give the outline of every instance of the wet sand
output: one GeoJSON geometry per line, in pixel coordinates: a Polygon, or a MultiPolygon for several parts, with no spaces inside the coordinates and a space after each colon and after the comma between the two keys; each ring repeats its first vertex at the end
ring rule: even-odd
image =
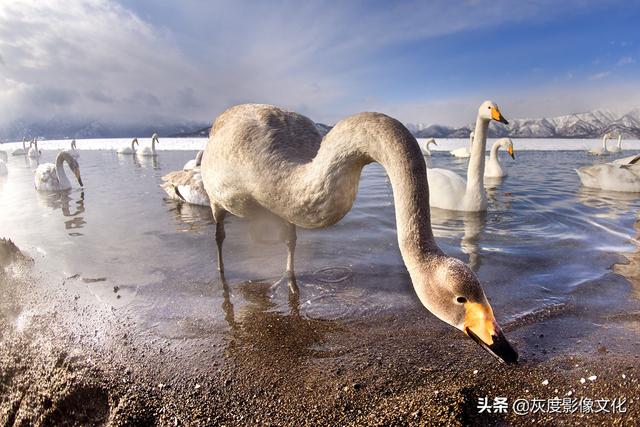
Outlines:
{"type": "MultiPolygon", "coordinates": [[[[0,425],[282,425],[428,425],[438,423],[453,425],[527,425],[531,424],[636,425],[640,423],[639,312],[611,315],[588,312],[592,305],[582,306],[579,298],[549,310],[537,312],[504,327],[521,354],[520,365],[513,367],[499,364],[472,341],[428,314],[418,303],[403,312],[392,311],[349,321],[314,319],[300,314],[297,298],[288,298],[288,310],[275,310],[270,283],[230,283],[225,289],[220,281],[203,284],[185,283],[185,286],[200,286],[204,302],[215,292],[224,293],[223,305],[210,308],[222,312],[228,327],[220,336],[195,333],[190,337],[154,333],[118,304],[118,288],[110,296],[92,297],[77,290],[103,284],[78,276],[58,280],[39,272],[34,263],[14,263],[0,279],[0,425]],[[511,406],[516,399],[550,399],[555,397],[603,399],[626,398],[625,413],[572,414],[540,412],[517,416],[511,406]],[[508,413],[478,413],[479,397],[508,397],[508,413]],[[606,328],[596,318],[608,315],[606,328]]],[[[187,317],[175,320],[183,329],[208,327],[187,317]]],[[[625,281],[611,274],[612,286],[625,286],[625,281]]],[[[278,288],[277,295],[287,295],[285,283],[278,288]]]]}

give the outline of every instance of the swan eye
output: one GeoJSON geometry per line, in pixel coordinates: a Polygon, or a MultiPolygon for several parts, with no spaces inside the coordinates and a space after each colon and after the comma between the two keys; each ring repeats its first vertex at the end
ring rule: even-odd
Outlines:
{"type": "Polygon", "coordinates": [[[491,110],[491,106],[488,106],[488,109],[491,110]]]}
{"type": "Polygon", "coordinates": [[[461,296],[460,296],[456,298],[456,301],[461,304],[463,304],[467,302],[467,299],[465,297],[461,296]]]}

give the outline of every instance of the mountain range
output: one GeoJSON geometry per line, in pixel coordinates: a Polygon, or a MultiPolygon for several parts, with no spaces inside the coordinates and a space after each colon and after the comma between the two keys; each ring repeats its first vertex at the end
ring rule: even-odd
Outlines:
{"type": "MultiPolygon", "coordinates": [[[[489,130],[489,137],[498,137],[507,136],[519,138],[599,138],[607,132],[616,136],[620,134],[625,138],[640,138],[640,107],[623,114],[602,110],[537,119],[513,119],[508,126],[491,123],[489,130]]],[[[111,124],[98,121],[66,120],[54,118],[43,122],[17,121],[0,129],[0,140],[19,140],[25,137],[29,139],[35,136],[51,139],[74,138],[107,138],[141,136],[147,136],[157,131],[161,136],[174,137],[207,137],[212,127],[194,121],[172,122],[165,120],[158,120],[154,123],[125,125],[111,124]]],[[[474,126],[470,124],[462,127],[454,127],[436,124],[428,126],[421,124],[405,124],[416,137],[453,138],[467,138],[474,126]]],[[[321,123],[315,123],[323,135],[330,130],[331,126],[321,123]]]]}

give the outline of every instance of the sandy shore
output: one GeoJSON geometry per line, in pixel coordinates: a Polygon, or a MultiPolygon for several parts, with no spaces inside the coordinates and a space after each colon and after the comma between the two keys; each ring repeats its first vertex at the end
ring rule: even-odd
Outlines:
{"type": "Polygon", "coordinates": [[[637,330],[639,312],[618,318],[618,327],[601,328],[577,304],[541,313],[504,327],[522,355],[518,367],[502,366],[469,339],[434,318],[418,306],[408,312],[390,313],[348,322],[308,318],[296,312],[295,301],[291,301],[291,312],[272,311],[267,297],[268,283],[235,284],[232,290],[250,302],[239,310],[229,298],[220,308],[229,327],[224,333],[173,339],[143,328],[126,309],[117,307],[117,288],[112,301],[98,301],[76,292],[76,286],[91,285],[78,276],[61,280],[40,276],[30,263],[17,264],[0,277],[0,424],[5,425],[141,425],[425,425],[445,422],[450,425],[527,425],[531,424],[636,425],[640,423],[639,340],[637,333],[629,333],[629,324],[637,330]],[[614,398],[619,405],[616,413],[591,413],[604,404],[607,411],[614,411],[614,398]],[[507,408],[503,414],[495,403],[495,398],[506,398],[507,408]],[[487,396],[491,413],[478,407],[487,396]]]}

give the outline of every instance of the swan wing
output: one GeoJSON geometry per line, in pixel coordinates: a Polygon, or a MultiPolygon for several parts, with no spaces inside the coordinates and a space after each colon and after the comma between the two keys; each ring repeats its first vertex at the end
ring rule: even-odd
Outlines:
{"type": "Polygon", "coordinates": [[[462,203],[466,190],[466,181],[459,175],[447,169],[433,168],[427,170],[427,177],[429,186],[430,202],[430,206],[443,209],[457,210],[462,203]]]}

